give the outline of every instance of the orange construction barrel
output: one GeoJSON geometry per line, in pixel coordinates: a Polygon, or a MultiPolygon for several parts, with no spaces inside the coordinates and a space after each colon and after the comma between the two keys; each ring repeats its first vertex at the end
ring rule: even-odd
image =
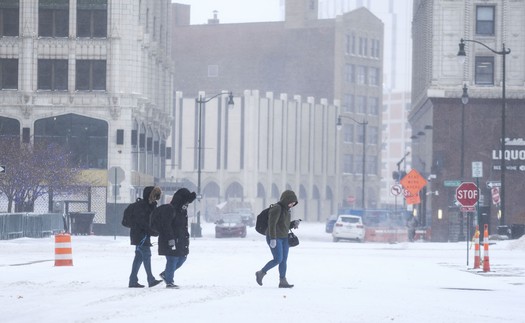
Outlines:
{"type": "Polygon", "coordinates": [[[66,233],[64,234],[59,234],[55,235],[55,266],[73,266],[72,250],[71,239],[71,235],[66,233]]]}

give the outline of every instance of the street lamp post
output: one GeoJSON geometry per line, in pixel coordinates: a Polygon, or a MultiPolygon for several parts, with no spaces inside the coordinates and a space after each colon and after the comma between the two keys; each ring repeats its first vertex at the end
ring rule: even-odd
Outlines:
{"type": "Polygon", "coordinates": [[[500,154],[501,164],[501,171],[500,176],[501,176],[500,199],[501,221],[502,226],[505,222],[505,177],[505,172],[506,168],[505,155],[506,145],[505,141],[506,133],[505,125],[506,119],[506,55],[510,54],[511,50],[505,47],[505,43],[502,43],[502,50],[500,51],[494,50],[483,43],[475,40],[470,40],[461,38],[459,45],[459,50],[457,55],[462,63],[465,61],[466,54],[465,49],[465,42],[473,42],[481,45],[495,54],[502,56],[502,95],[501,120],[502,124],[501,131],[501,150],[500,154]]]}
{"type": "MultiPolygon", "coordinates": [[[[217,97],[224,95],[228,95],[228,99],[227,104],[230,109],[234,104],[232,92],[222,92],[207,98],[200,95],[195,100],[198,105],[198,136],[197,147],[198,159],[197,164],[198,169],[197,176],[197,199],[200,203],[202,197],[201,192],[201,184],[202,162],[202,117],[203,109],[206,103],[217,97]]],[[[201,237],[200,208],[197,214],[197,232],[191,235],[193,236],[201,237]]]]}
{"type": "Polygon", "coordinates": [[[353,118],[348,116],[343,115],[339,115],[338,117],[336,126],[338,130],[342,130],[342,117],[347,118],[362,126],[363,128],[363,139],[362,162],[362,197],[361,195],[362,201],[362,205],[363,213],[365,210],[365,201],[366,201],[365,197],[365,193],[366,159],[366,130],[368,123],[367,119],[361,122],[360,122],[353,118]]]}
{"type": "MultiPolygon", "coordinates": [[[[462,106],[461,115],[461,135],[460,170],[460,179],[462,182],[465,180],[464,175],[464,164],[465,154],[464,150],[465,146],[465,141],[464,137],[465,129],[465,106],[468,102],[469,99],[468,94],[468,89],[466,84],[464,84],[463,89],[463,93],[461,97],[462,106]]],[[[462,241],[464,237],[463,232],[464,213],[459,213],[461,214],[460,225],[460,231],[458,239],[462,241]]],[[[469,223],[468,212],[467,214],[467,237],[470,233],[468,231],[469,223]]]]}
{"type": "Polygon", "coordinates": [[[465,144],[464,146],[465,121],[465,106],[468,102],[469,99],[468,94],[468,89],[466,84],[464,84],[463,89],[463,93],[461,97],[462,106],[461,115],[461,151],[460,178],[462,182],[464,179],[464,154],[465,156],[464,150],[465,144]]]}

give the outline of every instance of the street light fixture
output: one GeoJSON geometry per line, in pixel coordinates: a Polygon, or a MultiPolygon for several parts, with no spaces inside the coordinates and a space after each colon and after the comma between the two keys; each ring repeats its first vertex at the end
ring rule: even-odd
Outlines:
{"type": "MultiPolygon", "coordinates": [[[[228,108],[233,108],[234,103],[233,98],[232,92],[222,92],[207,98],[200,95],[195,100],[198,105],[198,140],[197,144],[198,156],[198,162],[197,195],[197,199],[200,203],[202,197],[201,190],[201,184],[202,162],[202,115],[205,104],[213,99],[223,95],[228,95],[228,100],[227,102],[228,108]]],[[[197,214],[197,227],[196,232],[191,236],[202,237],[201,231],[202,233],[200,222],[200,209],[197,214]]]]}
{"type": "Polygon", "coordinates": [[[366,128],[368,124],[367,120],[360,122],[353,118],[349,116],[341,115],[338,116],[336,127],[339,132],[342,128],[342,117],[347,118],[362,126],[363,128],[363,139],[362,162],[362,205],[363,213],[365,210],[365,178],[366,172],[365,174],[366,168],[366,128]]]}
{"type": "Polygon", "coordinates": [[[498,51],[493,49],[481,42],[474,40],[470,40],[461,38],[459,45],[459,50],[457,55],[460,62],[464,63],[466,57],[465,46],[465,42],[472,42],[481,45],[495,54],[502,56],[502,108],[501,117],[502,121],[501,136],[501,151],[500,155],[501,161],[501,179],[500,196],[501,224],[504,225],[505,213],[505,172],[506,168],[505,161],[505,151],[506,149],[505,144],[506,131],[505,127],[506,117],[506,55],[510,54],[511,50],[505,47],[505,43],[502,43],[502,50],[498,51]]]}

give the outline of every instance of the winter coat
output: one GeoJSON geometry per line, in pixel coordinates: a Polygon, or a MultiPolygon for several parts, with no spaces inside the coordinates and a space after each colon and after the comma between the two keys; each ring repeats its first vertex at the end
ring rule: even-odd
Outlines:
{"type": "Polygon", "coordinates": [[[157,196],[160,197],[161,191],[158,187],[149,186],[143,189],[143,198],[139,200],[132,205],[133,211],[133,221],[130,228],[130,241],[131,245],[136,245],[151,246],[150,236],[157,236],[156,232],[151,229],[150,224],[150,213],[156,208],[157,202],[157,196]]]}
{"type": "Polygon", "coordinates": [[[189,239],[190,235],[188,229],[188,224],[187,205],[195,200],[196,196],[195,192],[191,193],[186,189],[179,189],[174,195],[172,201],[168,204],[163,205],[158,208],[157,213],[159,217],[160,226],[158,227],[159,231],[158,244],[158,254],[160,255],[181,257],[189,255],[189,239]],[[173,239],[175,242],[175,250],[170,247],[168,242],[173,239]]]}
{"type": "Polygon", "coordinates": [[[267,235],[270,239],[283,238],[287,238],[291,220],[290,208],[287,206],[291,203],[295,203],[294,205],[298,204],[296,195],[293,191],[289,190],[285,190],[282,194],[279,202],[274,207],[270,208],[269,212],[268,223],[267,235]]]}

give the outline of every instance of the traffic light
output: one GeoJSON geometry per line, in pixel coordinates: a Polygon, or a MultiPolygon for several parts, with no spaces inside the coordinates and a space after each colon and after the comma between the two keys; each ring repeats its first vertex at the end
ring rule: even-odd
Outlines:
{"type": "Polygon", "coordinates": [[[407,175],[406,171],[393,171],[392,176],[392,178],[396,181],[400,181],[403,177],[407,175]]]}

